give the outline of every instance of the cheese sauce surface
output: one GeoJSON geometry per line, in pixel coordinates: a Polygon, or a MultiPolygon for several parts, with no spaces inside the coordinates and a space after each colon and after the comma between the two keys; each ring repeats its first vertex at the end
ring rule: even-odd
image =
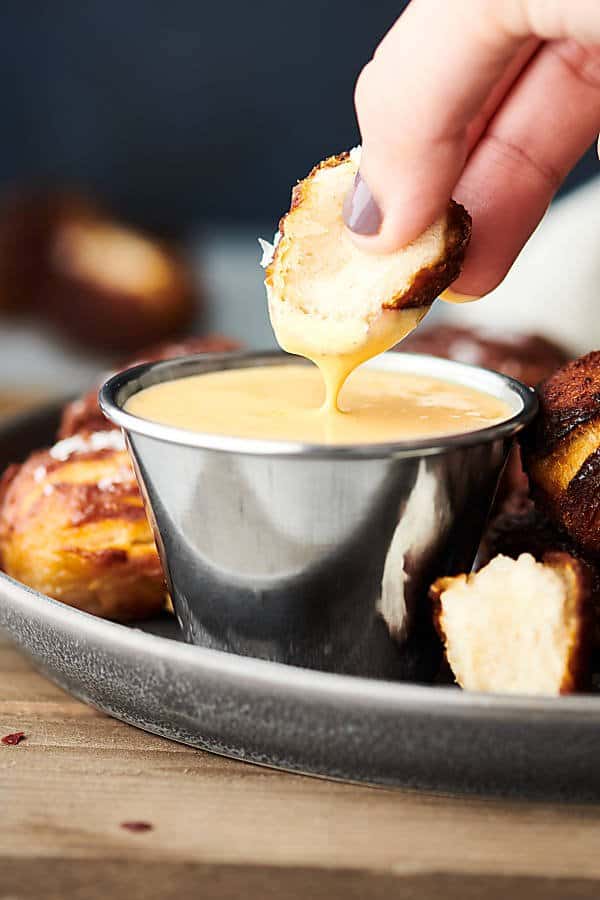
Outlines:
{"type": "Polygon", "coordinates": [[[359,368],[350,375],[339,395],[339,410],[326,404],[324,379],[316,366],[291,363],[282,365],[232,369],[191,376],[151,386],[132,396],[125,407],[128,412],[149,420],[192,431],[257,439],[298,441],[315,444],[369,444],[421,439],[475,431],[507,419],[513,411],[507,404],[490,395],[463,385],[427,376],[367,367],[359,368]]]}

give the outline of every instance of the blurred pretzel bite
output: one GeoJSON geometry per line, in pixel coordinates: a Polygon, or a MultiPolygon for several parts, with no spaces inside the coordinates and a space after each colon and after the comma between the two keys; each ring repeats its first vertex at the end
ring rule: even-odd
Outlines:
{"type": "MultiPolygon", "coordinates": [[[[233,352],[240,349],[239,342],[221,335],[216,335],[192,336],[177,342],[160,343],[142,350],[133,358],[122,363],[119,369],[125,369],[141,363],[160,361],[193,354],[233,352]]],[[[103,415],[98,404],[98,390],[105,379],[103,377],[88,393],[66,405],[63,411],[57,437],[61,439],[77,434],[115,428],[103,415]]]]}
{"type": "Polygon", "coordinates": [[[36,451],[23,465],[10,467],[4,475],[0,491],[0,561],[7,574],[37,590],[69,605],[96,615],[120,621],[127,621],[152,616],[164,608],[166,588],[152,532],[146,516],[131,464],[120,433],[116,431],[102,431],[61,441],[49,450],[36,451]]]}
{"type": "Polygon", "coordinates": [[[0,200],[0,310],[18,314],[30,313],[38,302],[45,282],[44,259],[53,224],[65,204],[80,206],[75,197],[64,195],[59,202],[56,195],[42,190],[25,190],[14,188],[3,194],[0,200]]]}
{"type": "Polygon", "coordinates": [[[587,553],[594,555],[600,554],[600,351],[595,351],[562,367],[539,387],[540,410],[537,417],[520,438],[524,466],[536,504],[587,553]]]}
{"type": "Polygon", "coordinates": [[[451,200],[445,214],[413,242],[395,253],[377,256],[358,248],[345,227],[342,216],[343,201],[358,171],[360,148],[328,158],[315,167],[293,190],[290,210],[282,219],[273,246],[262,242],[270,316],[278,341],[284,349],[308,356],[358,354],[367,342],[374,353],[389,348],[420,321],[436,297],[459,275],[471,232],[471,218],[463,207],[451,200]]]}
{"type": "Polygon", "coordinates": [[[93,213],[74,209],[65,209],[55,223],[47,248],[44,300],[50,318],[66,336],[90,347],[113,352],[133,351],[146,344],[178,334],[190,325],[194,312],[194,292],[190,270],[171,248],[139,231],[120,224],[98,210],[93,213]]]}
{"type": "Polygon", "coordinates": [[[430,327],[426,325],[410,336],[397,348],[402,351],[428,354],[465,363],[489,368],[514,378],[533,387],[546,378],[570,358],[566,349],[540,335],[502,332],[496,330],[443,324],[436,324],[430,327]]]}
{"type": "Polygon", "coordinates": [[[593,617],[589,572],[580,561],[565,552],[547,553],[539,563],[530,554],[522,554],[517,560],[499,555],[477,573],[438,579],[430,589],[436,627],[444,645],[447,659],[457,682],[465,689],[488,692],[556,695],[569,693],[586,688],[590,677],[591,655],[591,633],[593,617]]]}

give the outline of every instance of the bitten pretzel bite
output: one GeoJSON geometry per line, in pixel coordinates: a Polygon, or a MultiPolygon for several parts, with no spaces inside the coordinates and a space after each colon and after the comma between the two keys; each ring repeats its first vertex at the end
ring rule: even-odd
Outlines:
{"type": "Polygon", "coordinates": [[[529,477],[532,494],[540,508],[586,552],[595,555],[600,554],[600,351],[595,351],[562,367],[539,387],[540,412],[520,438],[525,470],[529,477]]]}
{"type": "Polygon", "coordinates": [[[471,231],[471,218],[463,207],[451,200],[445,214],[412,243],[395,253],[376,255],[358,249],[344,225],[342,214],[343,201],[358,171],[360,148],[328,158],[315,167],[293,190],[290,211],[282,218],[274,247],[262,242],[271,320],[280,344],[286,349],[295,352],[301,339],[303,355],[355,354],[366,341],[385,341],[402,310],[413,310],[409,320],[414,328],[433,301],[459,274],[471,231]]]}
{"type": "MultiPolygon", "coordinates": [[[[194,336],[175,342],[162,343],[142,350],[133,358],[123,363],[117,370],[124,369],[142,363],[169,359],[194,354],[232,352],[241,348],[238,341],[218,335],[194,336]]],[[[60,439],[79,433],[91,432],[116,427],[104,417],[98,404],[98,391],[104,379],[101,379],[88,393],[66,405],[63,411],[58,433],[60,439]]]]}
{"type": "Polygon", "coordinates": [[[158,555],[129,458],[119,431],[101,431],[84,437],[78,436],[60,442],[50,449],[34,452],[23,465],[10,467],[4,475],[0,493],[0,559],[5,573],[49,596],[92,614],[120,621],[139,619],[154,615],[164,607],[166,588],[158,555]]]}
{"type": "Polygon", "coordinates": [[[447,660],[459,685],[466,689],[489,692],[556,695],[570,693],[585,688],[590,677],[591,655],[591,631],[593,615],[588,571],[580,561],[565,553],[548,553],[540,563],[526,553],[515,560],[499,555],[476,574],[438,579],[430,589],[436,626],[445,648],[447,660]]]}

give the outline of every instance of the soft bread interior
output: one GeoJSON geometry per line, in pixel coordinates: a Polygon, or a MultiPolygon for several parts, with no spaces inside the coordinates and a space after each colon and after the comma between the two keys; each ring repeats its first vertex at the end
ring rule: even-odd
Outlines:
{"type": "Polygon", "coordinates": [[[576,568],[564,563],[539,563],[528,553],[515,560],[499,555],[476,574],[443,580],[439,601],[438,625],[445,642],[447,658],[458,683],[465,689],[490,692],[556,695],[570,688],[571,672],[583,638],[580,595],[576,568]]]}
{"type": "MultiPolygon", "coordinates": [[[[356,150],[324,162],[294,189],[292,208],[282,221],[282,229],[273,259],[268,266],[266,281],[272,322],[280,343],[285,349],[307,355],[355,353],[368,338],[370,330],[376,327],[381,350],[392,346],[417,324],[430,306],[434,296],[411,298],[413,308],[402,316],[403,298],[415,285],[416,278],[436,267],[444,259],[448,246],[448,214],[444,215],[413,242],[395,253],[378,255],[359,249],[344,225],[342,209],[345,196],[352,187],[358,168],[360,153],[356,150]]],[[[449,279],[456,278],[457,270],[449,279]]]]}

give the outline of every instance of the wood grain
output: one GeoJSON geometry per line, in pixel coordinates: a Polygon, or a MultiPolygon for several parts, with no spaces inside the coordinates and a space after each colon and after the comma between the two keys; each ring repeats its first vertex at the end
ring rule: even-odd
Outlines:
{"type": "Polygon", "coordinates": [[[0,899],[38,897],[39,884],[45,884],[43,897],[104,898],[108,889],[114,897],[249,897],[397,897],[492,898],[597,897],[600,890],[600,858],[597,852],[600,806],[562,806],[447,797],[346,785],[263,769],[200,752],[142,732],[107,717],[74,700],[36,673],[17,650],[0,639],[0,735],[23,730],[28,738],[17,746],[0,745],[0,899]],[[154,827],[144,833],[123,830],[122,821],[149,821],[154,827]]]}

